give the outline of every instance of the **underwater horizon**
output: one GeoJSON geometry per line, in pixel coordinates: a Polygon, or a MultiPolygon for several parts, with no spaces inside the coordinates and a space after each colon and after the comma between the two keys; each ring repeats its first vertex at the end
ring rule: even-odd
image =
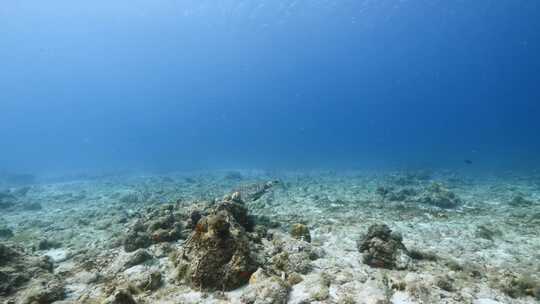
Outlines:
{"type": "Polygon", "coordinates": [[[96,1],[81,3],[60,0],[41,3],[25,0],[7,3],[0,8],[1,43],[0,54],[0,104],[1,172],[43,175],[66,172],[211,170],[216,169],[338,169],[361,168],[369,169],[440,168],[483,172],[536,169],[540,163],[540,88],[540,11],[538,1],[344,1],[96,1]],[[469,167],[463,160],[473,161],[469,167]]]}

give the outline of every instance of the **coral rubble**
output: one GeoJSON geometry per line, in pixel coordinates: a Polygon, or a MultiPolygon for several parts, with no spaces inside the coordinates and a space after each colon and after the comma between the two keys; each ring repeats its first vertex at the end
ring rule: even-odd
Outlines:
{"type": "Polygon", "coordinates": [[[19,290],[24,289],[24,291],[21,295],[21,303],[30,303],[47,304],[64,298],[64,289],[62,281],[52,273],[52,264],[50,260],[26,254],[24,251],[0,243],[0,296],[8,296],[19,290]]]}
{"type": "Polygon", "coordinates": [[[119,304],[173,303],[199,304],[402,303],[488,304],[495,303],[523,304],[537,303],[540,296],[539,256],[540,190],[538,183],[527,178],[499,177],[477,180],[453,172],[433,171],[428,176],[407,172],[393,172],[381,175],[362,172],[271,172],[242,171],[241,176],[224,177],[223,172],[97,178],[90,180],[15,186],[0,192],[0,303],[119,304]],[[262,182],[277,178],[280,182],[262,182]],[[366,230],[359,239],[357,232],[366,230]]]}
{"type": "Polygon", "coordinates": [[[363,262],[368,265],[379,268],[384,268],[393,269],[391,268],[406,269],[410,261],[406,247],[402,244],[402,238],[401,234],[394,232],[385,224],[375,224],[370,226],[366,235],[358,241],[357,246],[359,251],[363,253],[363,262]]]}

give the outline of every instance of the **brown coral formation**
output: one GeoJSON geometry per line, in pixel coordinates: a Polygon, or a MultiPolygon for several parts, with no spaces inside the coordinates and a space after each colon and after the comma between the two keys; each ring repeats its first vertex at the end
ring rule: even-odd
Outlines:
{"type": "Polygon", "coordinates": [[[407,267],[408,261],[407,249],[402,242],[402,236],[398,233],[393,232],[386,224],[374,224],[369,227],[367,235],[360,239],[357,244],[359,251],[363,253],[363,262],[371,267],[393,269],[395,268],[402,269],[407,267]]]}
{"type": "Polygon", "coordinates": [[[191,235],[178,255],[176,262],[179,280],[189,284],[194,288],[205,290],[231,290],[246,284],[251,276],[258,268],[258,263],[254,257],[254,248],[246,231],[251,225],[248,219],[247,211],[238,195],[233,195],[217,205],[209,215],[200,219],[191,235]]]}
{"type": "Polygon", "coordinates": [[[175,212],[174,205],[167,205],[159,209],[149,213],[146,217],[139,220],[131,226],[124,240],[124,247],[125,251],[130,252],[134,251],[140,248],[146,248],[152,244],[164,242],[171,242],[182,238],[183,215],[175,212]]]}

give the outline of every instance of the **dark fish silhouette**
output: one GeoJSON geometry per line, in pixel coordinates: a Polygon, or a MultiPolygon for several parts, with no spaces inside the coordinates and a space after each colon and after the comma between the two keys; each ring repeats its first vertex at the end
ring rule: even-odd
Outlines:
{"type": "Polygon", "coordinates": [[[473,162],[471,160],[467,159],[465,159],[464,162],[468,165],[472,165],[473,162]]]}

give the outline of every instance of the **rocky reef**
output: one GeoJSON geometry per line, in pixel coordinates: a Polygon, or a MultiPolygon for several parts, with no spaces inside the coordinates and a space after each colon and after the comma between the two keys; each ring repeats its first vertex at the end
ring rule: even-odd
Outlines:
{"type": "Polygon", "coordinates": [[[253,225],[250,221],[245,207],[239,193],[235,192],[232,196],[228,196],[214,208],[212,212],[198,221],[193,232],[177,256],[175,263],[177,268],[179,281],[188,284],[194,288],[205,290],[231,290],[239,287],[247,283],[252,273],[256,271],[259,265],[256,256],[256,248],[250,239],[247,233],[253,229],[253,225]]]}
{"type": "Polygon", "coordinates": [[[420,204],[429,206],[433,206],[445,209],[450,209],[458,207],[463,204],[462,199],[456,194],[438,182],[434,182],[427,185],[416,186],[416,188],[412,187],[396,188],[392,186],[381,186],[376,189],[376,193],[387,201],[394,202],[406,202],[416,204],[420,204]]]}
{"type": "Polygon", "coordinates": [[[242,303],[249,304],[283,304],[287,303],[291,286],[290,282],[278,276],[270,274],[260,267],[250,278],[248,287],[241,297],[242,303]]]}
{"type": "Polygon", "coordinates": [[[127,252],[131,252],[141,248],[146,248],[152,244],[163,242],[171,242],[180,239],[183,235],[182,231],[185,219],[184,215],[179,213],[175,213],[174,209],[174,205],[170,204],[162,207],[147,214],[142,218],[131,225],[124,239],[124,248],[127,252]]]}
{"type": "Polygon", "coordinates": [[[26,196],[31,189],[28,185],[23,187],[15,188],[9,189],[11,190],[0,191],[0,210],[3,210],[4,212],[23,211],[34,211],[41,210],[42,206],[37,202],[28,201],[26,196]]]}
{"type": "Polygon", "coordinates": [[[15,197],[11,194],[7,192],[0,192],[0,209],[6,209],[13,206],[15,203],[15,197]]]}
{"type": "Polygon", "coordinates": [[[20,290],[24,290],[19,298],[20,303],[27,304],[49,304],[64,298],[64,289],[62,281],[53,274],[53,263],[47,258],[36,257],[25,253],[21,248],[15,248],[0,243],[0,296],[8,296],[20,290]]]}
{"type": "Polygon", "coordinates": [[[385,224],[374,224],[369,227],[367,234],[357,241],[357,246],[358,250],[363,253],[362,262],[372,267],[394,269],[406,269],[409,264],[411,259],[405,246],[402,242],[402,237],[400,233],[394,232],[385,224]]]}
{"type": "Polygon", "coordinates": [[[540,292],[538,259],[540,199],[540,184],[527,178],[500,177],[477,181],[446,172],[373,174],[362,172],[284,172],[240,171],[228,177],[222,172],[215,172],[158,176],[114,176],[82,181],[16,186],[1,192],[4,209],[0,210],[0,303],[117,304],[178,303],[197,304],[231,303],[236,304],[367,303],[526,304],[538,302],[540,292]]]}
{"type": "Polygon", "coordinates": [[[297,239],[304,240],[307,242],[311,242],[311,235],[309,229],[306,225],[298,223],[295,223],[291,228],[290,232],[291,236],[297,239]]]}
{"type": "Polygon", "coordinates": [[[462,204],[462,200],[453,192],[449,190],[439,183],[434,183],[427,188],[421,196],[418,201],[423,204],[433,205],[442,208],[453,208],[457,207],[462,204]]]}

